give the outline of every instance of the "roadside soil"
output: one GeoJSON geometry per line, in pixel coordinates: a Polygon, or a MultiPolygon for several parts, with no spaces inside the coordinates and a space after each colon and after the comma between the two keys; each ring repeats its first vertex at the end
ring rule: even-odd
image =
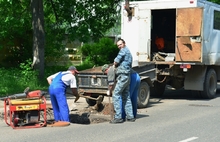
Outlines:
{"type": "MultiPolygon", "coordinates": [[[[82,108],[77,108],[70,111],[70,121],[71,123],[84,124],[95,124],[104,122],[112,120],[111,119],[111,112],[113,112],[112,109],[112,102],[111,104],[107,103],[102,103],[98,105],[98,109],[96,106],[89,106],[82,108]]],[[[54,120],[53,116],[53,112],[52,108],[48,108],[47,117],[48,123],[49,123],[54,120]]]]}
{"type": "Polygon", "coordinates": [[[111,112],[112,104],[109,105],[108,103],[102,103],[98,105],[98,108],[94,106],[90,106],[88,107],[75,112],[73,110],[70,114],[70,122],[74,123],[87,124],[95,124],[104,122],[109,121],[110,121],[111,117],[111,112]]]}

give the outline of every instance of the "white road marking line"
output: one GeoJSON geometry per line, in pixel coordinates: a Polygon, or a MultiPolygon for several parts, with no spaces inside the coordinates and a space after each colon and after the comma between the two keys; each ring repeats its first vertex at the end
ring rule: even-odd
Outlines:
{"type": "Polygon", "coordinates": [[[197,137],[193,137],[189,138],[178,142],[188,142],[199,138],[197,137]]]}

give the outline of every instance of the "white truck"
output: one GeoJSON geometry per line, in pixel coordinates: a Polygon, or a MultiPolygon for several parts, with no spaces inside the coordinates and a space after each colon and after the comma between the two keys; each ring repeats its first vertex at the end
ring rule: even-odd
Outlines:
{"type": "MultiPolygon", "coordinates": [[[[150,0],[148,1],[136,1],[125,4],[124,2],[120,5],[122,6],[121,17],[121,36],[126,42],[126,44],[132,53],[133,59],[133,69],[137,71],[141,77],[141,85],[139,89],[138,100],[138,107],[141,108],[146,107],[149,101],[150,94],[160,96],[164,93],[166,85],[176,89],[184,88],[186,90],[191,90],[206,99],[211,99],[216,96],[217,82],[220,78],[220,6],[205,0],[150,0]]],[[[99,68],[82,71],[79,75],[79,88],[84,90],[86,94],[94,97],[98,94],[105,94],[107,90],[107,77],[101,73],[101,68],[99,68]]],[[[92,99],[86,101],[91,104],[92,99]]]]}
{"type": "MultiPolygon", "coordinates": [[[[156,78],[151,88],[151,92],[159,96],[163,94],[166,85],[170,85],[175,89],[183,88],[186,90],[191,90],[196,92],[202,97],[206,99],[211,99],[216,96],[217,82],[220,78],[220,5],[203,0],[150,0],[148,1],[137,1],[129,3],[129,7],[130,13],[124,9],[121,12],[122,17],[121,28],[121,37],[125,40],[128,47],[132,51],[134,61],[133,66],[137,66],[141,63],[146,63],[151,62],[155,63],[156,73],[156,78]],[[159,46],[156,40],[160,37],[159,46]]],[[[125,3],[121,3],[123,8],[126,6],[125,3]]]]}

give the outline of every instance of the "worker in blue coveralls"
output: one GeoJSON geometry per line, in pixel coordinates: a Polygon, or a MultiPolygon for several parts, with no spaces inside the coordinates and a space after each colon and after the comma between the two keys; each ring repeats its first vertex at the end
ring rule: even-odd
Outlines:
{"type": "MultiPolygon", "coordinates": [[[[132,69],[131,68],[130,79],[131,77],[130,82],[130,89],[129,89],[131,101],[132,102],[133,112],[134,118],[138,117],[137,116],[137,101],[138,95],[140,84],[141,80],[140,82],[140,77],[138,73],[132,69]]],[[[123,107],[125,106],[123,104],[122,106],[122,117],[125,121],[126,115],[126,114],[123,107]]]]}
{"type": "Polygon", "coordinates": [[[125,121],[122,118],[121,103],[121,97],[122,99],[122,104],[124,105],[125,111],[127,117],[127,121],[129,121],[134,122],[135,120],[133,113],[133,110],[131,102],[129,90],[130,78],[130,74],[132,63],[132,56],[129,49],[128,48],[125,44],[125,42],[122,38],[117,41],[117,45],[120,50],[118,53],[118,54],[114,60],[114,66],[117,68],[116,73],[117,78],[116,79],[117,81],[115,85],[114,91],[112,96],[114,109],[115,111],[114,119],[109,122],[113,124],[117,123],[121,123],[125,121]]]}
{"type": "MultiPolygon", "coordinates": [[[[130,82],[130,90],[129,88],[130,95],[133,111],[134,118],[136,118],[137,114],[137,101],[138,93],[140,85],[140,77],[138,73],[132,69],[131,68],[130,79],[131,77],[130,82]]],[[[109,90],[111,90],[108,95],[110,95],[110,93],[113,89],[116,81],[115,78],[115,71],[116,69],[114,67],[107,64],[106,64],[102,66],[102,72],[107,74],[107,78],[109,87],[109,90]]],[[[122,117],[123,120],[126,120],[126,116],[124,106],[122,103],[122,99],[119,101],[121,101],[122,117]]]]}
{"type": "Polygon", "coordinates": [[[60,121],[69,122],[69,108],[67,103],[66,94],[66,88],[69,86],[72,90],[73,95],[78,96],[77,85],[75,74],[78,73],[78,72],[75,66],[70,66],[67,71],[61,71],[54,74],[48,77],[47,80],[50,85],[49,88],[49,92],[53,109],[54,114],[54,118],[56,122],[60,121]]]}

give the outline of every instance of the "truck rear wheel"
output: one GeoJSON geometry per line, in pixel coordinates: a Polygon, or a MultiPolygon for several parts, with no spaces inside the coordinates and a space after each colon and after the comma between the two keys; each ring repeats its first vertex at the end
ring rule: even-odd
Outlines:
{"type": "Polygon", "coordinates": [[[217,77],[216,73],[214,69],[209,69],[206,74],[204,82],[204,89],[201,93],[202,97],[205,99],[210,99],[215,98],[216,94],[217,86],[217,77]]]}
{"type": "Polygon", "coordinates": [[[143,108],[147,107],[149,101],[150,95],[150,88],[147,82],[143,81],[141,81],[140,87],[139,89],[138,96],[137,100],[138,108],[143,108]]]}

